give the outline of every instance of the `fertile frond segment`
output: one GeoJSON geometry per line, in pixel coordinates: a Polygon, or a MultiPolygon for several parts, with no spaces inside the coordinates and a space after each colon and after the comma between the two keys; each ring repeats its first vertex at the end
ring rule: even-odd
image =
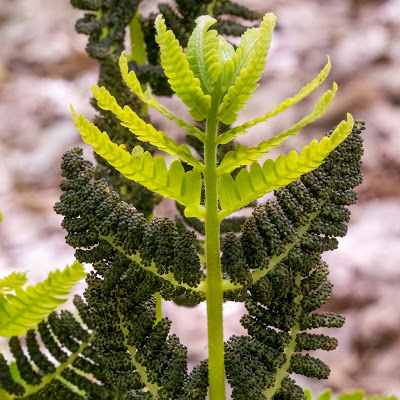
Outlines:
{"type": "Polygon", "coordinates": [[[177,146],[164,132],[156,130],[151,124],[148,124],[141,118],[128,106],[121,108],[114,97],[109,92],[106,88],[102,87],[100,88],[96,85],[92,85],[92,91],[98,105],[101,109],[111,111],[121,121],[121,125],[126,127],[142,141],[147,142],[157,147],[161,150],[188,163],[200,171],[204,170],[203,164],[193,156],[190,150],[187,146],[183,145],[177,146]]]}
{"type": "Polygon", "coordinates": [[[193,73],[190,69],[186,55],[172,31],[167,29],[163,18],[160,14],[155,21],[157,33],[156,40],[160,47],[161,57],[161,64],[171,86],[174,91],[190,109],[190,112],[193,118],[199,121],[203,120],[207,115],[211,105],[211,96],[205,95],[201,87],[199,79],[194,77],[193,73]]]}
{"type": "Polygon", "coordinates": [[[159,290],[161,284],[165,285],[163,290],[167,292],[176,289],[181,291],[188,287],[195,288],[200,282],[202,276],[199,258],[194,245],[195,239],[193,233],[179,234],[175,224],[167,218],[154,218],[147,224],[143,214],[137,212],[134,207],[120,200],[119,196],[109,190],[104,180],[97,180],[93,182],[94,172],[93,165],[83,160],[81,149],[74,149],[63,156],[62,173],[68,180],[62,182],[60,186],[65,193],[61,196],[60,201],[55,207],[56,212],[64,216],[63,226],[68,232],[66,239],[67,243],[77,249],[76,257],[83,262],[95,263],[104,259],[111,259],[116,256],[131,264],[143,269],[157,284],[159,290]]]}
{"type": "Polygon", "coordinates": [[[25,285],[28,281],[26,272],[12,272],[12,273],[0,279],[0,296],[4,294],[5,293],[10,292],[25,285]]]}
{"type": "MultiPolygon", "coordinates": [[[[205,384],[194,379],[197,375],[188,375],[186,350],[175,335],[169,335],[170,323],[165,317],[156,323],[155,299],[153,293],[160,292],[165,299],[171,299],[186,292],[197,303],[203,298],[199,293],[185,288],[199,284],[202,277],[200,261],[194,245],[194,234],[179,235],[176,226],[167,218],[153,218],[148,225],[146,219],[131,206],[121,201],[116,192],[110,192],[104,180],[93,181],[94,169],[92,164],[82,159],[82,150],[76,149],[64,154],[61,173],[68,179],[60,184],[64,193],[55,207],[57,213],[64,215],[63,226],[68,231],[67,242],[76,249],[76,257],[81,261],[93,263],[95,269],[87,278],[88,287],[85,293],[96,329],[93,343],[98,347],[108,380],[120,393],[128,393],[134,398],[184,399],[183,394],[205,384]]],[[[199,372],[205,372],[203,367],[199,372]]]]}
{"type": "Polygon", "coordinates": [[[198,170],[194,170],[186,172],[179,161],[174,161],[168,171],[165,161],[162,157],[153,158],[149,152],[143,152],[142,148],[138,146],[133,150],[132,154],[128,153],[123,145],[119,146],[112,142],[109,138],[106,132],[102,133],[96,126],[92,124],[81,115],[77,115],[73,110],[73,114],[76,126],[86,143],[91,144],[96,152],[105,159],[126,177],[141,184],[154,192],[162,195],[167,198],[171,198],[186,206],[186,216],[194,216],[201,219],[204,217],[203,206],[200,206],[202,181],[201,174],[198,170]]]}
{"type": "Polygon", "coordinates": [[[29,286],[25,289],[20,288],[22,285],[13,287],[15,294],[9,293],[0,297],[0,336],[8,337],[15,336],[22,336],[30,329],[35,327],[41,320],[60,305],[65,303],[70,292],[77,282],[85,277],[83,265],[78,262],[74,262],[71,266],[67,266],[63,271],[57,270],[54,272],[50,272],[48,278],[44,281],[39,283],[34,286],[29,286]]]}
{"type": "Polygon", "coordinates": [[[234,400],[255,399],[269,399],[307,400],[301,389],[288,375],[294,373],[325,380],[329,374],[329,367],[320,360],[302,352],[319,349],[334,350],[338,340],[324,335],[308,333],[310,329],[322,327],[341,327],[345,321],[342,316],[326,313],[315,313],[331,295],[332,285],[328,279],[328,266],[320,259],[323,252],[337,247],[337,237],[345,236],[350,213],[345,206],[355,202],[355,194],[352,189],[362,181],[361,170],[362,141],[360,135],[364,124],[356,122],[351,134],[327,157],[325,163],[316,169],[302,176],[300,182],[293,182],[276,192],[277,202],[268,202],[256,208],[253,214],[242,227],[242,235],[228,238],[222,257],[224,270],[236,284],[242,285],[243,289],[227,293],[227,299],[244,299],[248,313],[242,317],[241,322],[248,332],[248,337],[232,337],[226,345],[226,360],[228,380],[234,388],[233,395],[234,400]],[[232,254],[232,240],[234,240],[236,252],[232,254]]]}
{"type": "Polygon", "coordinates": [[[310,114],[303,118],[293,126],[268,140],[262,142],[255,147],[249,148],[248,149],[242,146],[239,146],[234,150],[227,153],[218,168],[219,174],[232,171],[240,166],[248,165],[257,160],[263,155],[267,154],[272,149],[280,145],[291,136],[295,135],[304,127],[322,116],[330,106],[337,90],[337,85],[334,84],[333,89],[325,93],[319,100],[310,114]]]}
{"type": "Polygon", "coordinates": [[[273,30],[276,23],[276,18],[272,13],[268,13],[264,17],[260,28],[250,28],[243,36],[240,44],[231,60],[226,61],[224,79],[228,89],[218,110],[218,114],[219,120],[226,124],[230,124],[236,121],[237,117],[237,112],[241,110],[258,85],[257,83],[260,78],[265,66],[265,61],[270,45],[273,30]]]}
{"type": "Polygon", "coordinates": [[[79,322],[69,311],[62,311],[58,314],[54,312],[49,315],[46,321],[40,322],[37,330],[28,330],[26,338],[27,356],[23,350],[20,340],[15,336],[10,339],[9,346],[15,361],[9,366],[3,355],[0,353],[0,389],[7,393],[10,399],[64,399],[111,400],[114,395],[112,390],[106,383],[106,379],[94,346],[92,345],[91,322],[87,317],[89,313],[88,307],[79,296],[75,296],[74,301],[83,323],[79,322]],[[89,373],[96,381],[87,377],[89,373]],[[49,353],[53,359],[48,358],[49,353]]]}
{"type": "MultiPolygon", "coordinates": [[[[245,134],[248,129],[273,117],[283,112],[306,97],[322,84],[328,75],[331,67],[330,60],[328,56],[328,62],[315,79],[310,83],[301,89],[297,94],[292,97],[287,98],[284,102],[280,103],[273,111],[268,112],[261,116],[229,130],[218,136],[219,143],[224,144],[229,142],[239,135],[245,134]]],[[[320,101],[321,103],[326,95],[320,101]]]]}
{"type": "Polygon", "coordinates": [[[319,143],[315,140],[308,146],[303,149],[299,156],[295,151],[291,151],[287,156],[280,155],[276,161],[268,160],[264,163],[262,167],[256,162],[250,165],[250,172],[243,168],[234,180],[230,174],[226,173],[222,174],[219,179],[219,197],[221,209],[220,216],[222,218],[269,192],[285,185],[297,179],[302,175],[318,167],[323,163],[325,158],[350,134],[353,126],[353,118],[349,113],[347,121],[342,121],[329,137],[324,137],[319,143]]]}

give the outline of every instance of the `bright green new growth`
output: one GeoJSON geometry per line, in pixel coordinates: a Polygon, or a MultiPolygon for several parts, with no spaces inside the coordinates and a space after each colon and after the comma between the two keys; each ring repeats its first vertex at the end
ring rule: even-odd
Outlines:
{"type": "Polygon", "coordinates": [[[83,265],[78,262],[74,262],[71,266],[67,266],[63,271],[58,270],[51,272],[46,280],[35,285],[22,288],[27,282],[26,273],[13,273],[0,280],[0,336],[6,337],[19,336],[25,335],[27,331],[37,326],[47,315],[53,311],[60,305],[66,302],[71,290],[75,284],[86,276],[83,265]]]}
{"type": "MultiPolygon", "coordinates": [[[[357,391],[357,392],[345,394],[342,394],[337,397],[337,400],[362,400],[367,399],[365,396],[363,391],[357,391]]],[[[331,390],[326,390],[313,400],[328,400],[332,400],[331,394],[332,396],[331,390]]],[[[368,400],[397,400],[397,398],[393,396],[388,397],[382,396],[372,396],[374,397],[369,397],[368,400]]],[[[306,394],[307,400],[312,400],[314,399],[311,395],[310,391],[306,390],[304,392],[305,396],[306,394]]]]}
{"type": "MultiPolygon", "coordinates": [[[[270,192],[294,181],[304,174],[319,167],[325,159],[352,131],[354,121],[351,115],[341,122],[330,136],[324,137],[320,142],[314,141],[303,149],[299,155],[294,151],[275,160],[268,160],[261,166],[257,160],[288,138],[298,133],[300,129],[323,115],[328,108],[337,90],[336,84],[320,98],[312,112],[292,127],[252,148],[239,147],[227,153],[218,166],[216,154],[218,146],[229,142],[257,124],[265,121],[300,101],[320,85],[329,73],[330,61],[316,78],[293,97],[287,99],[272,111],[219,135],[219,123],[229,124],[236,121],[238,113],[252,95],[257,86],[263,70],[276,20],[275,16],[270,13],[264,16],[261,27],[248,29],[242,37],[241,43],[236,50],[214,31],[209,29],[216,21],[208,16],[199,17],[185,53],[172,31],[167,29],[163,17],[158,15],[155,23],[161,55],[161,62],[171,87],[189,109],[194,120],[206,122],[204,131],[178,118],[155,99],[148,91],[144,92],[135,72],[128,71],[127,58],[122,54],[120,60],[121,73],[128,87],[145,103],[151,106],[201,141],[204,145],[204,163],[197,159],[186,146],[179,146],[165,134],[144,121],[129,107],[121,107],[107,89],[93,86],[93,94],[100,108],[110,111],[142,141],[149,142],[177,159],[168,168],[162,156],[154,158],[139,146],[135,147],[130,155],[124,146],[113,143],[107,134],[73,111],[75,123],[85,142],[92,145],[95,151],[126,177],[139,183],[156,193],[175,200],[186,207],[184,215],[205,220],[205,247],[207,275],[203,286],[207,302],[209,361],[209,394],[211,400],[225,400],[225,382],[222,310],[224,288],[232,287],[232,283],[225,284],[222,278],[220,254],[220,221],[225,217],[270,192]],[[238,168],[242,168],[234,179],[229,173],[238,168]],[[204,186],[206,202],[202,202],[201,193],[204,186]],[[189,164],[192,168],[189,172],[181,162],[189,164]],[[242,167],[250,164],[249,171],[242,167]]],[[[275,393],[280,387],[272,387],[275,393]]]]}

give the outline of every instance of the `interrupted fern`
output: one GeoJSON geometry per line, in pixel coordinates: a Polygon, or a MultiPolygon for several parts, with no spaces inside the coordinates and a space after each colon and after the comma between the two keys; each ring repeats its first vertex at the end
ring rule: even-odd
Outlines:
{"type": "Polygon", "coordinates": [[[94,166],[83,160],[79,148],[65,154],[62,167],[65,180],[60,184],[64,193],[54,209],[64,217],[68,243],[75,247],[77,260],[93,263],[94,271],[87,278],[88,286],[85,296],[93,316],[95,345],[105,366],[107,381],[127,398],[160,399],[204,399],[209,391],[210,400],[225,400],[225,376],[231,382],[234,399],[305,399],[303,392],[289,376],[292,372],[324,380],[329,374],[329,367],[319,360],[301,352],[319,349],[332,350],[338,345],[334,338],[305,332],[311,328],[341,326],[344,321],[342,316],[313,313],[329,298],[332,287],[327,277],[327,266],[321,261],[321,253],[337,247],[336,237],[345,235],[349,213],[345,206],[354,203],[356,196],[352,189],[361,182],[360,161],[362,146],[360,135],[364,123],[354,121],[351,114],[319,142],[314,141],[298,155],[294,151],[260,165],[257,160],[324,113],[335,95],[337,86],[323,95],[311,113],[292,127],[253,148],[237,147],[224,151],[222,161],[217,159],[217,150],[254,125],[263,122],[301,100],[319,86],[329,73],[330,61],[316,78],[296,95],[282,103],[273,110],[238,127],[219,132],[220,123],[232,123],[254,91],[264,66],[276,17],[271,13],[264,16],[260,28],[251,28],[244,33],[241,43],[236,49],[210,28],[216,21],[210,16],[198,17],[186,51],[162,16],[155,18],[156,41],[161,50],[160,61],[171,88],[189,109],[194,120],[206,122],[204,129],[183,120],[166,108],[145,88],[135,72],[129,70],[128,60],[123,53],[119,62],[124,82],[144,104],[153,108],[185,130],[203,156],[198,158],[187,146],[179,146],[164,133],[149,125],[138,111],[104,87],[93,86],[93,92],[99,108],[115,116],[144,143],[148,142],[178,159],[168,167],[161,157],[153,158],[151,152],[138,145],[131,149],[73,111],[75,123],[83,138],[102,157],[120,173],[159,195],[176,200],[187,220],[196,218],[205,235],[204,241],[196,243],[195,236],[167,218],[154,218],[147,222],[145,216],[109,188],[105,180],[95,178],[94,166]],[[157,317],[155,292],[168,300],[184,295],[196,302],[207,301],[209,358],[188,374],[185,348],[175,335],[169,335],[170,320],[157,317]],[[223,339],[222,305],[224,300],[243,301],[249,312],[241,321],[250,335],[231,338],[225,345],[223,339]],[[239,235],[232,232],[221,237],[221,220],[275,189],[277,201],[259,205],[243,224],[239,235]],[[203,266],[199,253],[205,253],[203,266]]]}

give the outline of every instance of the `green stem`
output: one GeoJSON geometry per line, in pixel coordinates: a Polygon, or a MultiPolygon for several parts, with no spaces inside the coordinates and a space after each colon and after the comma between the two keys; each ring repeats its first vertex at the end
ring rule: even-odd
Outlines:
{"type": "Polygon", "coordinates": [[[157,324],[162,318],[162,297],[159,291],[154,294],[155,295],[156,301],[156,319],[155,324],[157,324]]]}
{"type": "MultiPolygon", "coordinates": [[[[137,10],[135,16],[131,21],[129,25],[130,38],[131,44],[131,51],[130,60],[135,62],[139,65],[143,65],[147,63],[147,58],[145,46],[144,35],[141,25],[140,20],[141,16],[140,15],[139,10],[137,10]]],[[[148,107],[146,103],[143,103],[142,114],[147,115],[148,113],[148,107]]],[[[147,88],[145,83],[141,83],[142,92],[146,92],[147,88]]]]}
{"type": "Polygon", "coordinates": [[[206,263],[207,267],[206,288],[208,335],[209,365],[209,400],[225,400],[225,378],[224,355],[223,324],[223,296],[222,279],[220,259],[220,224],[218,216],[218,195],[217,186],[216,153],[217,146],[216,139],[218,126],[218,122],[215,109],[215,113],[210,113],[206,126],[206,137],[204,153],[205,155],[205,191],[206,211],[205,222],[206,244],[206,263]]]}

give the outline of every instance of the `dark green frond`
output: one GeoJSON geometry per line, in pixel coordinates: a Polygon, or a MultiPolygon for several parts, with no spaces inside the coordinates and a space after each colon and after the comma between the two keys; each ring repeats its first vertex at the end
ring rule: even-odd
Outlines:
{"type": "Polygon", "coordinates": [[[334,350],[338,340],[324,335],[307,333],[307,330],[322,327],[341,327],[345,321],[342,316],[328,313],[318,314],[314,312],[324,304],[331,295],[332,286],[327,277],[329,268],[321,259],[321,253],[337,247],[337,237],[345,236],[347,229],[345,224],[349,219],[349,211],[344,207],[353,203],[355,195],[352,189],[362,181],[360,158],[363,152],[361,134],[364,127],[362,123],[356,122],[351,135],[331,153],[319,168],[302,176],[300,181],[292,183],[276,192],[277,202],[268,202],[257,207],[242,227],[241,236],[228,234],[222,257],[224,268],[232,280],[244,285],[251,294],[246,303],[248,315],[243,316],[241,322],[251,336],[240,339],[257,342],[258,353],[276,351],[283,357],[283,361],[272,369],[268,361],[262,361],[260,366],[254,367],[251,362],[254,358],[250,350],[244,350],[242,344],[237,345],[238,339],[234,336],[226,346],[233,349],[226,354],[227,376],[234,388],[234,400],[245,398],[246,394],[252,393],[251,398],[266,398],[296,400],[305,398],[298,387],[289,379],[287,374],[294,373],[325,380],[331,371],[321,360],[300,352],[320,349],[334,350]],[[250,389],[248,382],[258,382],[257,389],[250,389]],[[264,371],[263,381],[258,376],[260,370],[264,371]],[[238,358],[239,352],[246,352],[238,358]]]}

